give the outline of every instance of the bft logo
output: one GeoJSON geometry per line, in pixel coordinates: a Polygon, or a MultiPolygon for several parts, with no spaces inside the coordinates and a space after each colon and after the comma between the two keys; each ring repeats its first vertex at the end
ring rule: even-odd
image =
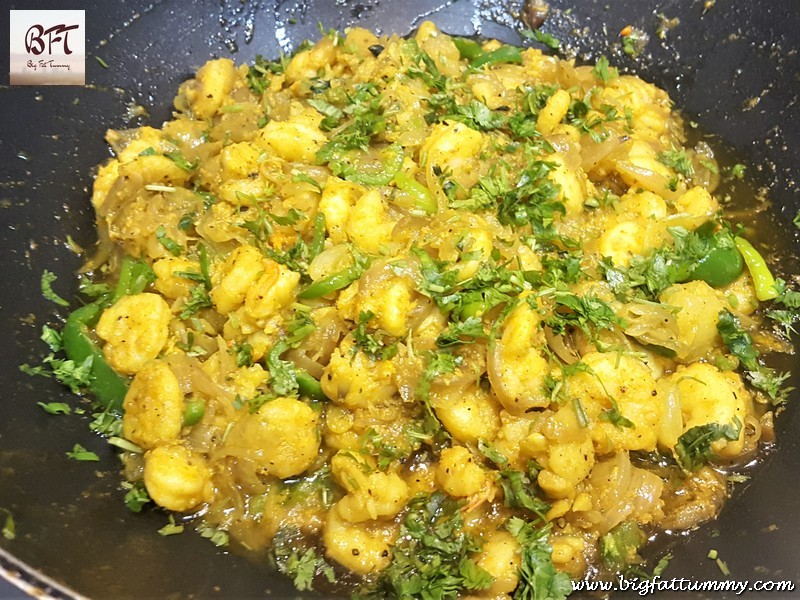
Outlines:
{"type": "Polygon", "coordinates": [[[53,45],[59,43],[63,46],[63,55],[70,55],[73,53],[68,44],[68,39],[69,31],[81,28],[78,24],[69,25],[63,24],[59,24],[51,27],[45,30],[43,26],[39,24],[35,24],[29,28],[25,36],[25,45],[27,52],[38,56],[42,54],[46,47],[48,55],[53,55],[53,45]],[[46,36],[47,45],[45,47],[45,41],[44,36],[46,36]]]}
{"type": "Polygon", "coordinates": [[[10,66],[9,77],[11,85],[83,85],[85,81],[85,14],[83,10],[10,10],[10,66]]]}

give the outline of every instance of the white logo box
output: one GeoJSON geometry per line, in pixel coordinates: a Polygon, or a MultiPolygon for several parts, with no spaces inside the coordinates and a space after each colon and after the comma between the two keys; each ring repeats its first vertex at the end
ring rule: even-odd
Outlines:
{"type": "Polygon", "coordinates": [[[10,40],[9,79],[11,85],[85,85],[85,34],[85,10],[10,10],[10,40]]]}

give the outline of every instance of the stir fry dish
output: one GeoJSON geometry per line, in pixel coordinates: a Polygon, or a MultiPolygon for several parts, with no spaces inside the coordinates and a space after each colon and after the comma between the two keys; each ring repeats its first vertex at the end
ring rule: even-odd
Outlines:
{"type": "Polygon", "coordinates": [[[215,543],[269,562],[302,590],[377,598],[564,598],[575,580],[613,575],[642,564],[641,549],[654,535],[686,531],[714,517],[729,495],[729,476],[773,441],[773,415],[785,398],[785,375],[763,364],[763,355],[790,350],[788,338],[800,297],[768,268],[753,230],[727,218],[715,189],[731,172],[704,141],[688,145],[684,123],[666,92],[634,76],[621,74],[604,58],[583,67],[535,49],[448,36],[426,21],[411,38],[379,36],[360,28],[328,33],[289,57],[237,67],[229,58],[210,60],[177,90],[173,117],[160,128],[145,126],[106,134],[115,157],[98,169],[92,193],[100,242],[82,277],[83,302],[47,340],[67,358],[49,360],[73,389],[87,391],[98,408],[92,426],[121,451],[126,502],[135,513],[152,504],[171,515],[163,535],[194,527],[215,543]]]}

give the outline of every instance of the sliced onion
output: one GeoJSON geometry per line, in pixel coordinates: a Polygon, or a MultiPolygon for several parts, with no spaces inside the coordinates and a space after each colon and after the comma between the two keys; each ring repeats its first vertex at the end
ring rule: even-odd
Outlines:
{"type": "Polygon", "coordinates": [[[731,463],[741,465],[746,464],[756,457],[759,448],[759,444],[762,434],[762,429],[760,421],[753,414],[749,414],[745,417],[742,429],[743,433],[743,444],[741,452],[730,460],[731,463]]]}
{"type": "Polygon", "coordinates": [[[352,265],[353,259],[349,246],[346,244],[338,244],[324,250],[313,259],[309,265],[308,269],[308,273],[313,281],[317,281],[334,274],[343,271],[352,265]]]}
{"type": "Polygon", "coordinates": [[[292,362],[296,366],[308,372],[310,375],[316,379],[320,379],[324,370],[324,365],[313,359],[299,349],[292,349],[287,353],[286,358],[292,362]]]}
{"type": "Polygon", "coordinates": [[[632,466],[627,452],[619,452],[612,459],[595,464],[589,479],[599,497],[598,508],[602,516],[596,527],[602,536],[627,518],[633,518],[640,521],[646,521],[661,514],[661,497],[663,489],[663,482],[658,476],[648,471],[632,466]]]}
{"type": "Polygon", "coordinates": [[[666,379],[661,379],[658,383],[658,394],[662,404],[662,415],[658,435],[658,441],[661,446],[665,448],[673,448],[683,432],[683,420],[681,408],[680,398],[677,386],[672,382],[666,379]]]}
{"type": "Polygon", "coordinates": [[[573,140],[570,136],[563,134],[555,134],[547,137],[547,140],[559,154],[563,161],[564,166],[571,171],[577,171],[581,165],[580,143],[573,140]]]}
{"type": "Polygon", "coordinates": [[[679,345],[679,334],[676,314],[676,310],[672,307],[658,303],[634,300],[636,301],[621,305],[614,312],[627,323],[625,334],[644,344],[654,344],[675,351],[679,345]]]}
{"type": "Polygon", "coordinates": [[[619,148],[627,141],[628,137],[624,135],[618,135],[616,136],[609,136],[598,142],[593,141],[586,136],[581,145],[581,165],[584,171],[588,174],[603,160],[613,152],[619,148]]]}
{"type": "Polygon", "coordinates": [[[180,354],[172,354],[167,357],[166,361],[177,378],[184,394],[201,394],[209,398],[214,398],[229,402],[234,401],[235,395],[214,382],[202,368],[199,361],[195,358],[180,354]]]}
{"type": "Polygon", "coordinates": [[[402,211],[403,216],[399,218],[392,232],[392,240],[403,243],[415,240],[423,228],[430,224],[430,219],[424,216],[412,213],[396,205],[392,205],[398,212],[402,211]]]}
{"type": "Polygon", "coordinates": [[[397,276],[392,264],[388,261],[384,260],[380,260],[373,263],[362,276],[359,283],[359,294],[363,297],[367,297],[374,296],[383,283],[397,276]]]}
{"type": "Polygon", "coordinates": [[[577,351],[574,347],[572,338],[565,335],[556,335],[550,327],[544,327],[544,333],[549,347],[565,364],[572,364],[578,361],[580,357],[577,351]]]}
{"type": "Polygon", "coordinates": [[[464,358],[463,365],[456,368],[454,372],[440,376],[433,384],[432,389],[434,389],[440,394],[460,394],[465,387],[476,384],[486,370],[486,347],[485,343],[479,342],[463,347],[460,353],[464,358]]]}
{"type": "Polygon", "coordinates": [[[771,443],[775,442],[774,417],[773,411],[769,411],[764,413],[759,420],[761,428],[761,440],[766,443],[771,443]]]}
{"type": "MultiPolygon", "coordinates": [[[[308,337],[303,340],[298,349],[312,361],[322,366],[327,365],[333,352],[346,332],[347,328],[335,307],[324,307],[314,311],[312,316],[315,324],[315,329],[308,337]]],[[[311,374],[318,378],[317,374],[311,374]]]]}
{"type": "Polygon", "coordinates": [[[629,490],[632,499],[631,504],[631,516],[639,520],[649,520],[651,516],[660,513],[660,504],[664,483],[658,476],[651,472],[637,467],[632,467],[632,475],[629,490]]]}
{"type": "Polygon", "coordinates": [[[491,384],[492,390],[499,402],[504,406],[514,406],[515,397],[506,385],[502,372],[502,352],[503,344],[501,339],[497,339],[494,344],[494,348],[487,353],[487,373],[491,384]]]}
{"type": "Polygon", "coordinates": [[[616,161],[616,168],[620,173],[634,180],[638,186],[657,194],[669,201],[676,201],[686,190],[685,184],[679,182],[674,192],[669,188],[670,179],[664,175],[643,167],[639,166],[627,161],[616,161]]]}
{"type": "Polygon", "coordinates": [[[602,516],[602,520],[598,524],[598,529],[602,535],[625,519],[632,510],[626,499],[626,493],[630,486],[632,471],[632,466],[627,452],[619,452],[612,459],[596,463],[588,479],[599,499],[596,505],[602,516]]]}

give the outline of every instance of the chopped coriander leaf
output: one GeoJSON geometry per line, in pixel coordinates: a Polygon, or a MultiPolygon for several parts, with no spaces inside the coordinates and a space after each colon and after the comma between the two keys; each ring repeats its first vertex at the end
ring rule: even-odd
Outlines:
{"type": "Polygon", "coordinates": [[[69,306],[69,302],[53,291],[52,284],[56,281],[57,277],[55,274],[48,270],[44,270],[41,277],[41,288],[42,294],[45,298],[58,305],[64,307],[69,306]]]}
{"type": "Polygon", "coordinates": [[[776,294],[774,301],[774,305],[783,307],[771,309],[766,312],[767,317],[768,317],[783,327],[784,334],[788,336],[795,332],[794,325],[800,318],[800,292],[795,291],[788,288],[786,282],[780,278],[776,278],[774,286],[776,294]]]}
{"type": "Polygon", "coordinates": [[[70,406],[68,404],[61,402],[51,402],[47,403],[39,402],[37,404],[46,412],[53,415],[66,415],[71,414],[72,411],[70,406]]]}
{"type": "Polygon", "coordinates": [[[51,372],[42,365],[32,366],[26,363],[19,365],[19,370],[23,373],[30,376],[41,376],[49,378],[52,375],[51,372]]]}
{"type": "MultiPolygon", "coordinates": [[[[496,306],[512,304],[516,295],[526,288],[526,276],[525,272],[509,270],[506,266],[489,261],[482,263],[475,274],[467,280],[458,282],[458,270],[450,267],[448,263],[433,260],[423,249],[411,249],[420,259],[420,267],[422,279],[418,285],[418,291],[433,299],[440,308],[449,314],[454,323],[465,322],[472,317],[480,317],[496,306]]],[[[473,333],[478,333],[475,326],[473,333]]]]}
{"type": "Polygon", "coordinates": [[[588,364],[578,361],[571,364],[561,364],[559,360],[560,373],[560,377],[549,374],[545,376],[545,388],[550,394],[551,401],[561,404],[565,402],[571,397],[569,393],[569,381],[571,377],[578,373],[586,373],[594,377],[603,388],[602,382],[594,371],[588,364]]]}
{"type": "Polygon", "coordinates": [[[453,372],[464,363],[463,357],[444,352],[438,352],[428,351],[427,356],[427,361],[425,369],[422,374],[416,390],[416,396],[423,406],[422,422],[424,435],[428,437],[448,437],[435,413],[430,403],[430,389],[433,382],[436,378],[453,372]]]}
{"type": "Polygon", "coordinates": [[[510,181],[504,168],[482,179],[469,192],[469,204],[463,202],[455,208],[470,208],[474,210],[496,210],[498,218],[502,224],[519,227],[530,226],[535,237],[544,243],[553,241],[559,237],[554,225],[559,215],[563,216],[566,212],[565,206],[558,198],[560,188],[549,179],[548,175],[556,166],[552,163],[534,159],[526,167],[515,182],[510,181]]]}
{"type": "Polygon", "coordinates": [[[89,425],[89,429],[101,435],[110,436],[118,436],[122,435],[122,419],[120,415],[112,412],[101,412],[92,414],[93,420],[89,425]]]}
{"type": "Polygon", "coordinates": [[[687,472],[695,471],[704,465],[713,458],[712,444],[719,440],[726,440],[733,441],[738,440],[742,425],[737,416],[731,424],[722,425],[714,423],[693,427],[680,436],[675,447],[677,460],[680,466],[687,472]]]}
{"type": "Polygon", "coordinates": [[[196,159],[195,161],[189,162],[179,150],[177,150],[163,154],[168,158],[174,162],[176,166],[187,172],[192,172],[199,166],[200,160],[196,159]]]}
{"type": "Polygon", "coordinates": [[[735,178],[740,180],[744,178],[746,167],[744,164],[738,163],[731,167],[730,172],[731,176],[735,178]]]}
{"type": "Polygon", "coordinates": [[[268,213],[271,220],[279,226],[284,226],[293,225],[305,218],[305,215],[299,210],[295,208],[291,208],[286,215],[277,215],[272,213],[268,213]]]}
{"type": "Polygon", "coordinates": [[[296,549],[287,550],[276,548],[276,560],[279,571],[292,579],[296,590],[305,591],[313,590],[313,583],[315,578],[320,575],[324,576],[330,584],[336,580],[334,569],[313,547],[300,551],[296,549]]]}
{"type": "Polygon", "coordinates": [[[297,396],[299,390],[296,370],[292,362],[283,360],[279,357],[290,348],[286,341],[281,341],[274,346],[267,356],[266,364],[271,377],[269,383],[273,391],[279,396],[297,396]]]}
{"type": "Polygon", "coordinates": [[[197,530],[201,537],[207,539],[216,546],[219,547],[228,546],[230,538],[229,533],[225,530],[213,527],[202,523],[197,530]]]}
{"type": "Polygon", "coordinates": [[[429,88],[442,92],[448,92],[452,84],[451,80],[442,74],[431,57],[423,50],[419,46],[416,40],[412,39],[407,41],[406,49],[410,56],[412,65],[407,72],[408,77],[422,80],[429,88]]]}
{"type": "Polygon", "coordinates": [[[266,394],[260,393],[251,398],[247,399],[237,394],[233,402],[233,405],[236,410],[240,410],[246,406],[247,406],[249,413],[254,414],[266,403],[275,399],[276,399],[277,395],[273,393],[266,394]]]}
{"type": "Polygon", "coordinates": [[[50,367],[52,373],[56,380],[69,387],[72,393],[78,394],[90,385],[92,373],[92,366],[94,358],[91,354],[81,364],[76,364],[75,361],[68,359],[57,359],[50,357],[45,358],[45,364],[50,367]]]}
{"type": "Polygon", "coordinates": [[[647,540],[647,536],[634,520],[627,520],[617,525],[601,538],[600,545],[601,557],[606,565],[616,570],[622,569],[639,561],[638,550],[647,540]]]}
{"type": "MultiPolygon", "coordinates": [[[[625,328],[626,324],[624,320],[616,316],[609,304],[592,294],[581,296],[574,294],[566,289],[555,289],[545,288],[539,292],[538,297],[553,302],[552,314],[547,318],[546,322],[556,334],[564,333],[570,327],[575,327],[579,329],[592,339],[596,339],[598,330],[611,330],[616,327],[625,328]]],[[[539,310],[534,299],[531,304],[532,310],[539,310]]]]}
{"type": "Polygon", "coordinates": [[[319,128],[325,131],[330,131],[336,128],[344,117],[345,113],[339,108],[320,98],[311,98],[307,101],[310,106],[314,108],[325,117],[320,123],[319,128]]]}
{"type": "Polygon", "coordinates": [[[362,437],[360,448],[362,453],[365,453],[377,458],[377,469],[385,471],[390,465],[394,461],[406,458],[410,452],[410,448],[406,449],[398,447],[384,441],[381,435],[371,427],[362,437]]]}
{"type": "Polygon", "coordinates": [[[131,512],[138,513],[142,511],[144,505],[148,504],[151,500],[142,480],[139,480],[133,483],[123,482],[122,487],[127,490],[124,497],[124,502],[126,506],[131,512]]]}
{"type": "Polygon", "coordinates": [[[481,438],[478,438],[478,450],[499,469],[505,469],[508,465],[509,462],[507,457],[497,450],[492,444],[481,438]]]}
{"type": "Polygon", "coordinates": [[[625,30],[626,34],[623,36],[622,45],[624,53],[632,58],[637,58],[644,50],[649,40],[649,35],[643,30],[633,27],[627,27],[625,30]]]}
{"type": "Polygon", "coordinates": [[[501,113],[490,109],[483,103],[474,99],[465,105],[457,105],[453,107],[453,111],[443,116],[441,120],[447,119],[460,121],[472,128],[478,131],[488,131],[502,128],[506,122],[506,117],[501,113]]]}
{"type": "Polygon", "coordinates": [[[631,421],[622,415],[615,400],[613,398],[609,398],[612,405],[611,408],[607,409],[600,414],[599,418],[612,424],[618,428],[635,428],[635,424],[631,421]]]}
{"type": "Polygon", "coordinates": [[[156,230],[155,234],[158,241],[164,248],[174,256],[180,256],[182,252],[181,244],[166,235],[166,231],[164,225],[159,225],[156,230]]]}
{"type": "Polygon", "coordinates": [[[450,322],[445,330],[436,339],[437,346],[441,348],[445,348],[463,344],[473,343],[479,339],[486,339],[490,336],[484,330],[483,320],[479,317],[475,316],[471,316],[462,321],[450,322]]]}
{"type": "Polygon", "coordinates": [[[752,337],[741,326],[737,317],[727,310],[724,310],[719,314],[717,328],[723,341],[728,348],[743,364],[748,370],[757,370],[761,367],[758,362],[758,358],[760,354],[753,344],[752,337]]]}
{"type": "Polygon", "coordinates": [[[677,176],[673,176],[675,177],[670,178],[667,183],[666,186],[667,189],[673,192],[677,191],[679,180],[677,176]]]}
{"type": "Polygon", "coordinates": [[[669,167],[674,169],[678,173],[682,175],[687,179],[691,179],[694,174],[694,167],[690,158],[685,149],[671,149],[673,150],[664,151],[658,154],[658,158],[660,162],[669,167]]]}
{"type": "Polygon", "coordinates": [[[609,135],[601,126],[604,123],[617,121],[623,118],[614,106],[602,104],[599,110],[593,109],[592,98],[600,89],[595,86],[587,92],[583,99],[577,98],[573,100],[568,111],[567,122],[583,133],[588,135],[594,142],[599,143],[609,135]]]}
{"type": "MultiPolygon", "coordinates": [[[[317,190],[322,191],[322,185],[317,181],[307,174],[301,172],[297,172],[292,175],[292,182],[300,182],[307,183],[315,187],[317,190]]],[[[318,215],[322,215],[322,213],[318,213],[318,215]]]]}
{"type": "Polygon", "coordinates": [[[94,283],[89,278],[81,274],[79,282],[79,292],[84,295],[93,298],[98,298],[106,294],[110,293],[110,285],[103,283],[94,283]]]}
{"type": "Polygon", "coordinates": [[[368,150],[372,137],[384,131],[386,126],[386,120],[382,113],[381,97],[374,83],[361,83],[356,85],[350,100],[352,102],[342,110],[350,118],[350,123],[338,131],[316,154],[317,164],[327,164],[336,175],[346,177],[354,173],[353,163],[356,156],[353,151],[364,151],[368,150]]]}
{"type": "Polygon", "coordinates": [[[546,519],[545,514],[550,508],[550,504],[538,497],[536,491],[538,487],[535,483],[537,472],[534,468],[530,477],[525,473],[511,469],[501,470],[499,483],[503,491],[505,505],[511,508],[526,509],[536,514],[543,523],[546,519]]]}
{"type": "Polygon", "coordinates": [[[192,192],[203,200],[203,206],[204,210],[208,210],[211,206],[217,202],[217,197],[213,194],[209,192],[201,190],[196,189],[192,192]]]}
{"type": "Polygon", "coordinates": [[[653,577],[661,576],[668,566],[670,562],[673,557],[672,553],[668,553],[659,560],[653,571],[653,577]]]}
{"type": "Polygon", "coordinates": [[[243,367],[248,367],[253,365],[253,349],[252,345],[246,342],[234,345],[234,352],[236,359],[236,366],[240,368],[243,367]]]}
{"type": "Polygon", "coordinates": [[[600,56],[595,65],[592,72],[595,78],[607,84],[611,80],[619,77],[618,69],[609,65],[608,59],[604,56],[600,56]]]}
{"type": "Polygon", "coordinates": [[[795,228],[800,229],[800,211],[798,211],[794,217],[792,221],[795,227],[795,228]]]}
{"type": "Polygon", "coordinates": [[[353,331],[354,344],[351,351],[354,355],[360,350],[374,360],[388,360],[397,354],[398,349],[396,341],[390,344],[386,340],[387,334],[381,330],[377,330],[373,333],[368,333],[367,328],[369,322],[373,319],[374,315],[371,311],[362,311],[359,315],[358,323],[356,327],[353,331]]]}
{"type": "Polygon", "coordinates": [[[427,400],[429,395],[431,385],[436,378],[453,372],[464,363],[463,357],[445,352],[429,352],[426,366],[417,389],[417,396],[423,400],[427,400]]]}
{"type": "Polygon", "coordinates": [[[701,279],[713,286],[725,285],[737,277],[743,267],[730,230],[724,226],[715,231],[716,225],[710,221],[693,231],[689,231],[682,227],[672,227],[667,230],[673,238],[673,244],[666,244],[646,256],[634,256],[627,269],[615,267],[608,262],[601,263],[601,268],[606,279],[619,299],[624,300],[629,297],[631,292],[636,290],[647,298],[656,300],[662,291],[674,284],[701,279]]]}
{"type": "Polygon", "coordinates": [[[194,286],[190,291],[189,296],[179,314],[181,319],[187,319],[194,315],[200,310],[204,308],[211,308],[213,304],[207,289],[203,284],[194,286]]]}
{"type": "Polygon", "coordinates": [[[714,174],[719,174],[719,169],[716,163],[710,160],[704,159],[699,159],[699,163],[704,167],[714,174]]]}
{"type": "Polygon", "coordinates": [[[548,33],[543,32],[539,29],[522,29],[520,34],[523,38],[539,42],[543,44],[551,50],[559,51],[561,45],[560,41],[548,33]]]}
{"type": "Polygon", "coordinates": [[[269,214],[259,204],[256,208],[254,217],[238,223],[238,225],[253,234],[257,246],[263,249],[267,244],[269,236],[273,231],[273,227],[269,218],[269,214]]]}
{"type": "Polygon", "coordinates": [[[552,561],[552,549],[547,540],[550,528],[546,527],[538,528],[517,517],[512,517],[507,524],[508,529],[521,545],[521,557],[522,563],[519,570],[520,582],[513,596],[514,600],[563,600],[572,593],[572,586],[569,576],[565,573],[556,571],[552,561]]]}
{"type": "Polygon", "coordinates": [[[96,462],[100,460],[97,454],[88,450],[78,443],[76,443],[71,451],[66,452],[67,457],[79,461],[83,461],[96,462]]]}
{"type": "Polygon", "coordinates": [[[316,330],[316,326],[309,313],[302,309],[297,309],[292,319],[286,323],[286,336],[285,340],[290,346],[296,344],[304,339],[316,330]]]}
{"type": "Polygon", "coordinates": [[[789,377],[789,373],[777,373],[774,369],[761,365],[758,360],[760,353],[755,347],[752,338],[749,333],[742,328],[738,318],[727,310],[722,310],[719,315],[717,329],[723,341],[731,353],[739,359],[746,370],[745,374],[752,385],[766,394],[774,404],[782,403],[790,390],[782,387],[785,380],[789,377]]]}
{"type": "Polygon", "coordinates": [[[12,513],[7,509],[0,507],[0,515],[4,515],[3,524],[2,528],[0,532],[6,540],[11,541],[16,538],[16,525],[12,513]]]}
{"type": "Polygon", "coordinates": [[[60,332],[46,325],[42,326],[42,332],[40,339],[47,344],[51,352],[59,352],[62,348],[62,340],[60,332]]]}
{"type": "Polygon", "coordinates": [[[248,71],[245,77],[248,85],[255,95],[262,95],[269,85],[271,75],[276,75],[282,73],[288,63],[287,58],[282,55],[280,61],[269,61],[259,54],[252,65],[248,69],[248,71]]]}
{"type": "Polygon", "coordinates": [[[479,542],[464,530],[464,523],[460,511],[461,504],[438,491],[430,495],[419,495],[410,501],[389,566],[381,573],[376,592],[378,596],[404,598],[427,598],[431,600],[442,600],[455,597],[462,591],[487,589],[493,581],[491,575],[480,567],[470,558],[471,554],[480,550],[479,542]]]}
{"type": "Polygon", "coordinates": [[[183,533],[184,529],[185,528],[183,524],[177,524],[173,515],[169,515],[169,521],[167,525],[158,530],[158,534],[162,536],[168,536],[175,535],[183,533]]]}

